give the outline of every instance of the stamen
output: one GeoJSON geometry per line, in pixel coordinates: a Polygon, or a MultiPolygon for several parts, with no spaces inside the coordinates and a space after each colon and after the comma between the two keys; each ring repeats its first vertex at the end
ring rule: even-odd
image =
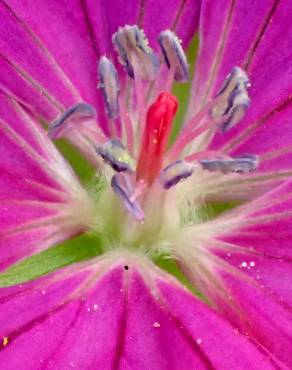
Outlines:
{"type": "Polygon", "coordinates": [[[215,98],[216,104],[211,110],[211,116],[216,120],[221,123],[222,132],[226,132],[237,124],[244,116],[249,106],[250,100],[248,96],[247,89],[250,85],[249,80],[245,72],[238,67],[234,67],[232,71],[225,81],[221,89],[215,98]]]}
{"type": "Polygon", "coordinates": [[[176,81],[181,82],[185,82],[189,81],[189,67],[186,56],[182,47],[180,41],[174,33],[170,29],[162,32],[159,36],[158,41],[160,45],[166,63],[169,68],[173,68],[174,72],[174,77],[176,81]]]}
{"type": "Polygon", "coordinates": [[[75,123],[79,124],[89,119],[95,119],[97,114],[95,109],[91,105],[84,103],[78,103],[67,110],[54,120],[50,125],[48,129],[48,134],[51,139],[56,139],[64,136],[64,132],[68,127],[68,123],[75,123]]]}
{"type": "Polygon", "coordinates": [[[116,139],[113,139],[108,141],[103,145],[96,149],[97,153],[102,157],[104,161],[112,167],[115,171],[120,172],[126,171],[133,172],[136,166],[135,160],[129,155],[126,149],[120,141],[116,139]]]}
{"type": "Polygon", "coordinates": [[[147,113],[146,122],[137,168],[137,181],[143,180],[150,186],[160,171],[162,164],[164,152],[165,153],[172,125],[172,122],[176,113],[178,104],[176,97],[168,93],[161,93],[155,102],[150,107],[147,113]]]}
{"type": "Polygon", "coordinates": [[[157,57],[153,52],[153,50],[149,47],[147,38],[145,37],[144,32],[135,25],[131,26],[127,25],[119,28],[117,32],[113,35],[112,40],[118,53],[121,64],[125,66],[129,76],[134,79],[135,75],[135,66],[139,66],[139,72],[141,72],[143,80],[152,80],[155,76],[157,69],[159,63],[157,57]]]}
{"type": "Polygon", "coordinates": [[[132,199],[132,195],[134,192],[134,190],[129,178],[124,174],[117,174],[112,177],[111,185],[113,189],[113,190],[120,199],[128,211],[133,215],[135,219],[139,221],[143,221],[144,219],[144,213],[137,201],[134,199],[132,199]]]}
{"type": "Polygon", "coordinates": [[[242,173],[247,173],[253,171],[258,167],[259,161],[257,156],[251,155],[244,155],[228,159],[208,159],[200,160],[199,162],[203,168],[211,172],[219,171],[225,174],[233,172],[242,173]]]}
{"type": "Polygon", "coordinates": [[[206,146],[208,141],[210,141],[214,133],[220,126],[223,133],[237,124],[243,117],[249,105],[249,98],[247,93],[247,89],[249,86],[248,78],[244,71],[237,67],[235,67],[227,78],[222,88],[214,99],[207,103],[185,126],[171,149],[169,159],[174,160],[184,150],[189,143],[196,139],[201,135],[209,131],[209,133],[203,139],[206,146]]]}
{"type": "Polygon", "coordinates": [[[179,182],[191,176],[194,171],[195,167],[196,166],[192,164],[182,160],[178,160],[164,168],[160,176],[160,181],[164,188],[168,189],[175,185],[179,182]]]}
{"type": "Polygon", "coordinates": [[[111,119],[115,119],[118,117],[119,113],[118,97],[119,93],[119,86],[118,75],[115,67],[109,59],[105,55],[100,59],[98,69],[99,81],[100,81],[98,86],[101,90],[104,98],[107,114],[111,119]]]}

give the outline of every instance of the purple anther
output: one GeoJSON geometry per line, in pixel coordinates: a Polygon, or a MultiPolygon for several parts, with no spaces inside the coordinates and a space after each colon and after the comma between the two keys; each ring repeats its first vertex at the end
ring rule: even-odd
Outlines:
{"type": "Polygon", "coordinates": [[[119,105],[118,101],[119,91],[119,84],[118,75],[115,67],[111,61],[105,56],[102,56],[99,62],[98,68],[99,84],[98,86],[102,92],[104,98],[106,109],[107,114],[109,118],[116,119],[119,115],[119,105]]]}
{"type": "Polygon", "coordinates": [[[166,63],[169,68],[173,68],[174,72],[174,77],[176,81],[181,82],[189,82],[189,67],[186,56],[183,49],[180,41],[174,33],[169,30],[167,30],[160,33],[158,40],[160,46],[166,63]]]}
{"type": "Polygon", "coordinates": [[[144,213],[139,204],[136,200],[131,201],[131,197],[134,192],[134,189],[129,178],[126,174],[121,173],[113,176],[111,181],[111,185],[114,192],[120,199],[125,207],[136,220],[140,221],[144,221],[144,213]]]}
{"type": "Polygon", "coordinates": [[[68,125],[68,123],[73,122],[78,124],[86,120],[96,118],[96,110],[91,105],[84,103],[78,103],[67,110],[54,120],[50,125],[48,129],[48,134],[52,139],[56,139],[62,137],[64,132],[68,125]]]}
{"type": "Polygon", "coordinates": [[[192,164],[188,162],[182,160],[178,160],[164,168],[160,175],[160,181],[164,188],[168,189],[172,187],[181,181],[191,176],[194,171],[195,166],[192,164]]]}

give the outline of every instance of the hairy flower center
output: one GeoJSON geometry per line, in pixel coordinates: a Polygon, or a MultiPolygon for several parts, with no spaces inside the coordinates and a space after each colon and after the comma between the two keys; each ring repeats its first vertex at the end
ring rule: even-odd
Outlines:
{"type": "MultiPolygon", "coordinates": [[[[208,184],[218,183],[222,177],[237,174],[245,175],[257,168],[258,158],[250,154],[233,157],[221,152],[209,150],[208,144],[217,131],[224,133],[236,125],[244,115],[249,105],[249,98],[247,92],[249,81],[245,72],[236,66],[227,77],[218,93],[193,117],[185,124],[172,147],[168,148],[169,137],[178,105],[177,99],[171,92],[173,82],[187,82],[189,78],[188,62],[180,41],[171,30],[162,31],[158,38],[161,54],[156,54],[149,45],[145,33],[136,26],[126,26],[119,29],[114,35],[112,40],[124,72],[119,71],[114,62],[104,55],[100,58],[98,66],[99,88],[103,97],[107,119],[105,126],[99,126],[95,123],[98,115],[93,107],[84,103],[78,103],[59,116],[50,126],[49,133],[52,138],[67,137],[77,145],[98,168],[99,175],[106,178],[112,192],[110,197],[105,197],[107,204],[112,203],[112,194],[119,199],[126,213],[108,207],[113,213],[105,223],[120,223],[118,236],[133,234],[136,245],[140,239],[145,243],[145,234],[158,237],[166,229],[169,234],[183,223],[181,219],[181,207],[202,201],[206,193],[214,191],[208,188],[208,184]],[[190,199],[187,189],[177,185],[190,177],[194,179],[203,179],[199,191],[201,198],[194,196],[190,199]],[[199,138],[206,138],[202,150],[193,150],[193,142],[199,138]]],[[[102,205],[102,213],[107,214],[106,206],[102,205]]]]}

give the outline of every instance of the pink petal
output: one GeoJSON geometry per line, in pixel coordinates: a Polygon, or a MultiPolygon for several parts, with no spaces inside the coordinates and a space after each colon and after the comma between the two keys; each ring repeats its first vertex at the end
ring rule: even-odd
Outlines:
{"type": "Polygon", "coordinates": [[[152,46],[158,48],[157,38],[160,32],[169,28],[173,28],[177,34],[182,40],[184,46],[188,45],[197,28],[201,0],[186,0],[188,1],[173,0],[169,1],[166,5],[163,1],[151,0],[143,2],[136,0],[131,0],[126,3],[122,0],[116,0],[112,1],[100,0],[97,2],[93,0],[86,0],[85,5],[97,43],[99,52],[103,54],[112,52],[111,36],[120,26],[136,24],[142,28],[149,39],[152,46]]]}
{"type": "MultiPolygon", "coordinates": [[[[292,10],[292,3],[277,1],[242,1],[224,0],[220,1],[203,1],[202,5],[201,32],[201,42],[200,51],[193,88],[193,103],[191,110],[199,110],[205,98],[213,96],[221,85],[227,75],[235,65],[247,71],[251,81],[249,92],[251,99],[251,105],[245,118],[233,129],[223,135],[219,133],[210,147],[214,149],[223,149],[234,154],[250,153],[261,154],[283,150],[291,152],[292,132],[290,127],[291,111],[290,101],[292,81],[291,66],[291,23],[288,17],[292,10]]],[[[291,160],[291,154],[279,153],[277,158],[270,159],[262,158],[262,170],[288,168],[291,160]]]]}
{"type": "Polygon", "coordinates": [[[71,235],[73,231],[68,229],[62,231],[63,222],[58,221],[62,215],[65,208],[73,204],[74,194],[81,188],[68,165],[62,158],[48,138],[44,131],[29,117],[21,107],[0,93],[0,154],[1,158],[0,171],[0,265],[1,269],[21,258],[27,256],[71,235]]]}
{"type": "Polygon", "coordinates": [[[292,364],[292,350],[290,345],[292,338],[292,299],[291,286],[292,282],[291,245],[291,226],[292,218],[291,181],[273,191],[243,207],[237,213],[242,216],[242,220],[238,226],[232,230],[216,236],[215,238],[228,243],[229,249],[225,248],[226,244],[211,249],[218,256],[232,266],[222,265],[218,260],[217,271],[222,277],[226,290],[223,295],[230,298],[225,300],[218,296],[217,292],[213,292],[217,297],[218,309],[230,319],[233,324],[250,335],[281,360],[290,368],[292,364]]]}
{"type": "Polygon", "coordinates": [[[9,6],[2,2],[0,8],[2,22],[0,28],[0,37],[1,57],[0,55],[2,73],[0,82],[14,94],[30,104],[36,103],[32,99],[36,93],[35,90],[41,95],[43,95],[43,102],[52,111],[58,112],[65,106],[74,104],[79,95],[70,83],[55,61],[49,54],[45,47],[32,31],[14,12],[9,6]],[[30,90],[35,94],[31,97],[23,95],[30,90]],[[22,85],[30,87],[22,92],[22,85]],[[21,78],[16,79],[15,75],[20,75],[21,78]],[[5,70],[7,75],[2,75],[5,70]]]}
{"type": "Polygon", "coordinates": [[[237,304],[237,313],[235,316],[230,307],[224,307],[221,302],[221,309],[226,310],[225,313],[233,324],[266,348],[272,353],[290,369],[292,365],[292,352],[291,348],[292,332],[291,324],[292,316],[291,308],[288,307],[275,296],[264,288],[260,289],[253,284],[238,279],[231,275],[223,274],[224,280],[230,294],[237,304]]]}
{"type": "MultiPolygon", "coordinates": [[[[97,98],[96,55],[91,43],[89,31],[80,0],[69,1],[37,2],[28,0],[22,2],[10,0],[8,4],[17,16],[12,17],[3,8],[3,14],[11,23],[11,34],[15,40],[16,36],[31,47],[17,48],[12,55],[10,49],[8,56],[17,62],[59,101],[67,107],[82,99],[95,105],[97,98]],[[29,52],[30,57],[26,58],[29,52]],[[27,63],[23,64],[27,58],[27,63]]],[[[29,97],[25,98],[30,103],[34,103],[29,97]]],[[[2,42],[7,43],[6,38],[2,37],[2,42]]],[[[17,95],[22,91],[16,90],[17,95]]]]}
{"type": "Polygon", "coordinates": [[[1,369],[20,368],[24,370],[53,368],[58,369],[115,369],[168,370],[221,368],[226,369],[274,369],[276,363],[268,353],[262,353],[252,341],[237,332],[226,322],[220,318],[206,306],[195,298],[169,276],[159,275],[154,267],[148,267],[147,275],[154,284],[151,289],[144,279],[141,267],[129,265],[127,270],[115,263],[101,278],[97,277],[103,265],[99,263],[94,266],[86,266],[73,272],[71,268],[66,270],[64,276],[56,274],[18,287],[4,288],[0,291],[0,330],[2,337],[2,350],[0,354],[1,369]]]}
{"type": "MultiPolygon", "coordinates": [[[[139,18],[151,40],[156,42],[158,34],[161,30],[175,24],[178,33],[186,46],[193,35],[197,25],[200,1],[196,0],[181,1],[173,0],[166,6],[163,1],[146,1],[142,11],[140,1],[131,1],[125,6],[125,2],[120,0],[110,1],[82,1],[77,0],[48,2],[44,1],[38,2],[27,0],[20,2],[16,0],[9,0],[6,5],[4,1],[0,7],[1,18],[0,35],[0,84],[6,89],[23,101],[33,110],[50,120],[54,118],[59,112],[79,101],[85,101],[95,106],[99,106],[103,109],[100,93],[97,89],[97,60],[103,53],[112,54],[114,49],[111,42],[112,35],[119,26],[137,23],[139,18]]],[[[104,119],[100,110],[100,121],[104,119]]]]}
{"type": "Polygon", "coordinates": [[[290,247],[291,233],[291,225],[292,219],[291,212],[292,208],[291,191],[291,181],[289,181],[258,199],[239,209],[238,214],[242,216],[242,220],[238,226],[230,231],[223,234],[219,234],[217,237],[237,246],[242,246],[248,255],[250,250],[251,257],[253,252],[258,253],[260,257],[267,256],[275,259],[290,261],[292,257],[292,252],[290,247]]]}

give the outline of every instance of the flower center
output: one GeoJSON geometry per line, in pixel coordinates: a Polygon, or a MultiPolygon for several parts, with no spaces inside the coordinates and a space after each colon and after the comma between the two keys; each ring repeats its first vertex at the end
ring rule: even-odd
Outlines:
{"type": "MultiPolygon", "coordinates": [[[[166,203],[173,203],[165,193],[183,180],[191,177],[200,177],[201,172],[220,175],[239,174],[246,174],[256,169],[259,158],[250,154],[233,157],[207,148],[210,141],[216,132],[224,133],[236,125],[244,115],[249,105],[248,89],[249,81],[245,72],[236,66],[227,77],[218,93],[193,117],[185,124],[172,147],[168,148],[169,137],[178,105],[177,98],[170,93],[174,81],[181,83],[187,82],[189,78],[188,62],[180,41],[171,30],[162,31],[157,40],[161,50],[160,56],[152,50],[143,31],[136,26],[126,26],[119,29],[113,36],[112,40],[118,55],[118,59],[125,71],[120,70],[112,60],[105,56],[101,57],[98,65],[99,89],[103,98],[107,121],[105,125],[96,125],[96,117],[99,117],[94,108],[84,103],[79,103],[62,114],[50,126],[49,133],[52,138],[67,137],[77,145],[97,167],[101,176],[105,176],[113,192],[120,200],[124,208],[137,221],[144,222],[146,218],[157,217],[157,224],[161,225],[160,212],[166,203]],[[192,150],[194,141],[206,136],[203,150],[192,150]]],[[[176,213],[179,214],[179,204],[176,204],[176,213]]]]}

